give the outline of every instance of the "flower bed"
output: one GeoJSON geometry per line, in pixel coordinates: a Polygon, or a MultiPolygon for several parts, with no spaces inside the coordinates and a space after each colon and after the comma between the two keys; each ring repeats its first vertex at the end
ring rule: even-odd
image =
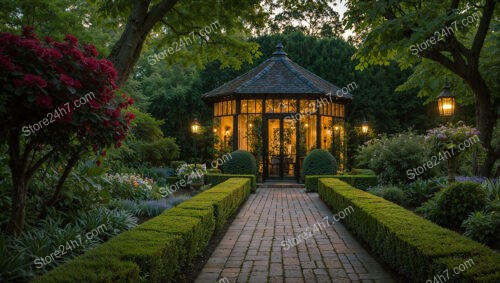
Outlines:
{"type": "Polygon", "coordinates": [[[187,271],[194,263],[196,259],[206,248],[210,239],[216,232],[216,227],[223,227],[227,222],[230,216],[233,215],[250,194],[250,181],[246,178],[233,178],[221,184],[196,196],[176,207],[146,222],[127,232],[123,233],[100,246],[36,279],[35,282],[139,282],[145,278],[150,282],[174,282],[180,279],[183,271],[187,271]]]}

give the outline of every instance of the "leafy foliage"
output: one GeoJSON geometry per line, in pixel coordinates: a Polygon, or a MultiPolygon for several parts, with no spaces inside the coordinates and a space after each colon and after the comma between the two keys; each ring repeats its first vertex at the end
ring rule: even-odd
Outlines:
{"type": "Polygon", "coordinates": [[[406,205],[408,201],[404,191],[400,188],[395,186],[377,186],[379,187],[374,187],[370,189],[368,189],[368,192],[381,197],[389,201],[393,202],[402,206],[406,205]]]}
{"type": "Polygon", "coordinates": [[[465,230],[464,235],[475,240],[488,245],[498,245],[500,241],[500,212],[495,211],[486,212],[478,211],[471,214],[462,224],[462,226],[465,230]]]}
{"type": "Polygon", "coordinates": [[[485,207],[487,200],[485,192],[481,189],[479,185],[471,182],[462,182],[464,183],[455,182],[438,193],[421,207],[416,211],[423,213],[424,217],[437,223],[442,226],[456,229],[460,228],[463,221],[468,217],[470,213],[481,210],[485,207]]]}
{"type": "MultiPolygon", "coordinates": [[[[372,139],[364,145],[360,147],[356,160],[358,167],[369,168],[376,172],[381,182],[395,184],[408,182],[407,171],[427,163],[430,155],[428,149],[425,145],[423,136],[418,135],[413,132],[409,131],[407,132],[398,134],[391,136],[383,135],[378,139],[372,139]]],[[[427,177],[434,175],[433,167],[431,170],[426,170],[422,176],[427,177]]]]}
{"type": "Polygon", "coordinates": [[[406,185],[403,187],[406,195],[409,201],[407,205],[414,207],[418,207],[425,202],[430,199],[438,192],[444,187],[446,186],[446,182],[445,178],[435,178],[427,180],[418,179],[415,181],[406,185]]]}
{"type": "Polygon", "coordinates": [[[320,149],[314,149],[308,154],[304,160],[303,165],[303,172],[304,176],[311,175],[336,175],[338,167],[336,160],[330,152],[320,149]]]}

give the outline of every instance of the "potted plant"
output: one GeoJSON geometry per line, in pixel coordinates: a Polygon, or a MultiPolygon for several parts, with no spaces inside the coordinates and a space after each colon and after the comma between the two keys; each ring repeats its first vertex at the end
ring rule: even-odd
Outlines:
{"type": "Polygon", "coordinates": [[[425,138],[426,142],[430,145],[435,154],[433,157],[435,161],[447,161],[448,175],[448,183],[455,182],[456,161],[459,154],[463,152],[471,149],[479,145],[479,131],[475,128],[466,125],[460,121],[454,125],[450,123],[445,126],[445,125],[429,130],[425,138]]]}
{"type": "Polygon", "coordinates": [[[182,164],[177,170],[177,176],[186,180],[187,184],[191,186],[189,187],[194,190],[199,190],[204,184],[204,174],[205,176],[207,170],[205,164],[182,164]]]}

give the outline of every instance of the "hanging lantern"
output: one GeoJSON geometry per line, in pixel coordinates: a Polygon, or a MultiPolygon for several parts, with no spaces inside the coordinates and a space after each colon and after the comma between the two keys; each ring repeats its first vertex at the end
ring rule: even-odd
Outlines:
{"type": "Polygon", "coordinates": [[[439,94],[438,98],[438,102],[439,114],[444,117],[447,116],[451,116],[454,114],[455,108],[455,96],[450,90],[450,86],[446,84],[443,88],[443,91],[439,94]]]}
{"type": "Polygon", "coordinates": [[[198,134],[200,129],[200,125],[197,119],[195,118],[191,126],[192,133],[194,134],[198,134]]]}

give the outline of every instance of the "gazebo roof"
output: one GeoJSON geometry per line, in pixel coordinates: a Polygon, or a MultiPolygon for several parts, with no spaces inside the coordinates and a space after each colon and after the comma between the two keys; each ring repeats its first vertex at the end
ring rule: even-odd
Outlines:
{"type": "Polygon", "coordinates": [[[272,57],[246,73],[230,81],[203,95],[203,99],[208,100],[231,96],[258,94],[280,94],[325,95],[329,93],[342,98],[352,100],[352,95],[348,93],[343,95],[341,89],[297,64],[288,58],[286,53],[283,50],[283,45],[278,42],[277,48],[272,57]],[[340,96],[336,93],[340,90],[340,96]]]}

